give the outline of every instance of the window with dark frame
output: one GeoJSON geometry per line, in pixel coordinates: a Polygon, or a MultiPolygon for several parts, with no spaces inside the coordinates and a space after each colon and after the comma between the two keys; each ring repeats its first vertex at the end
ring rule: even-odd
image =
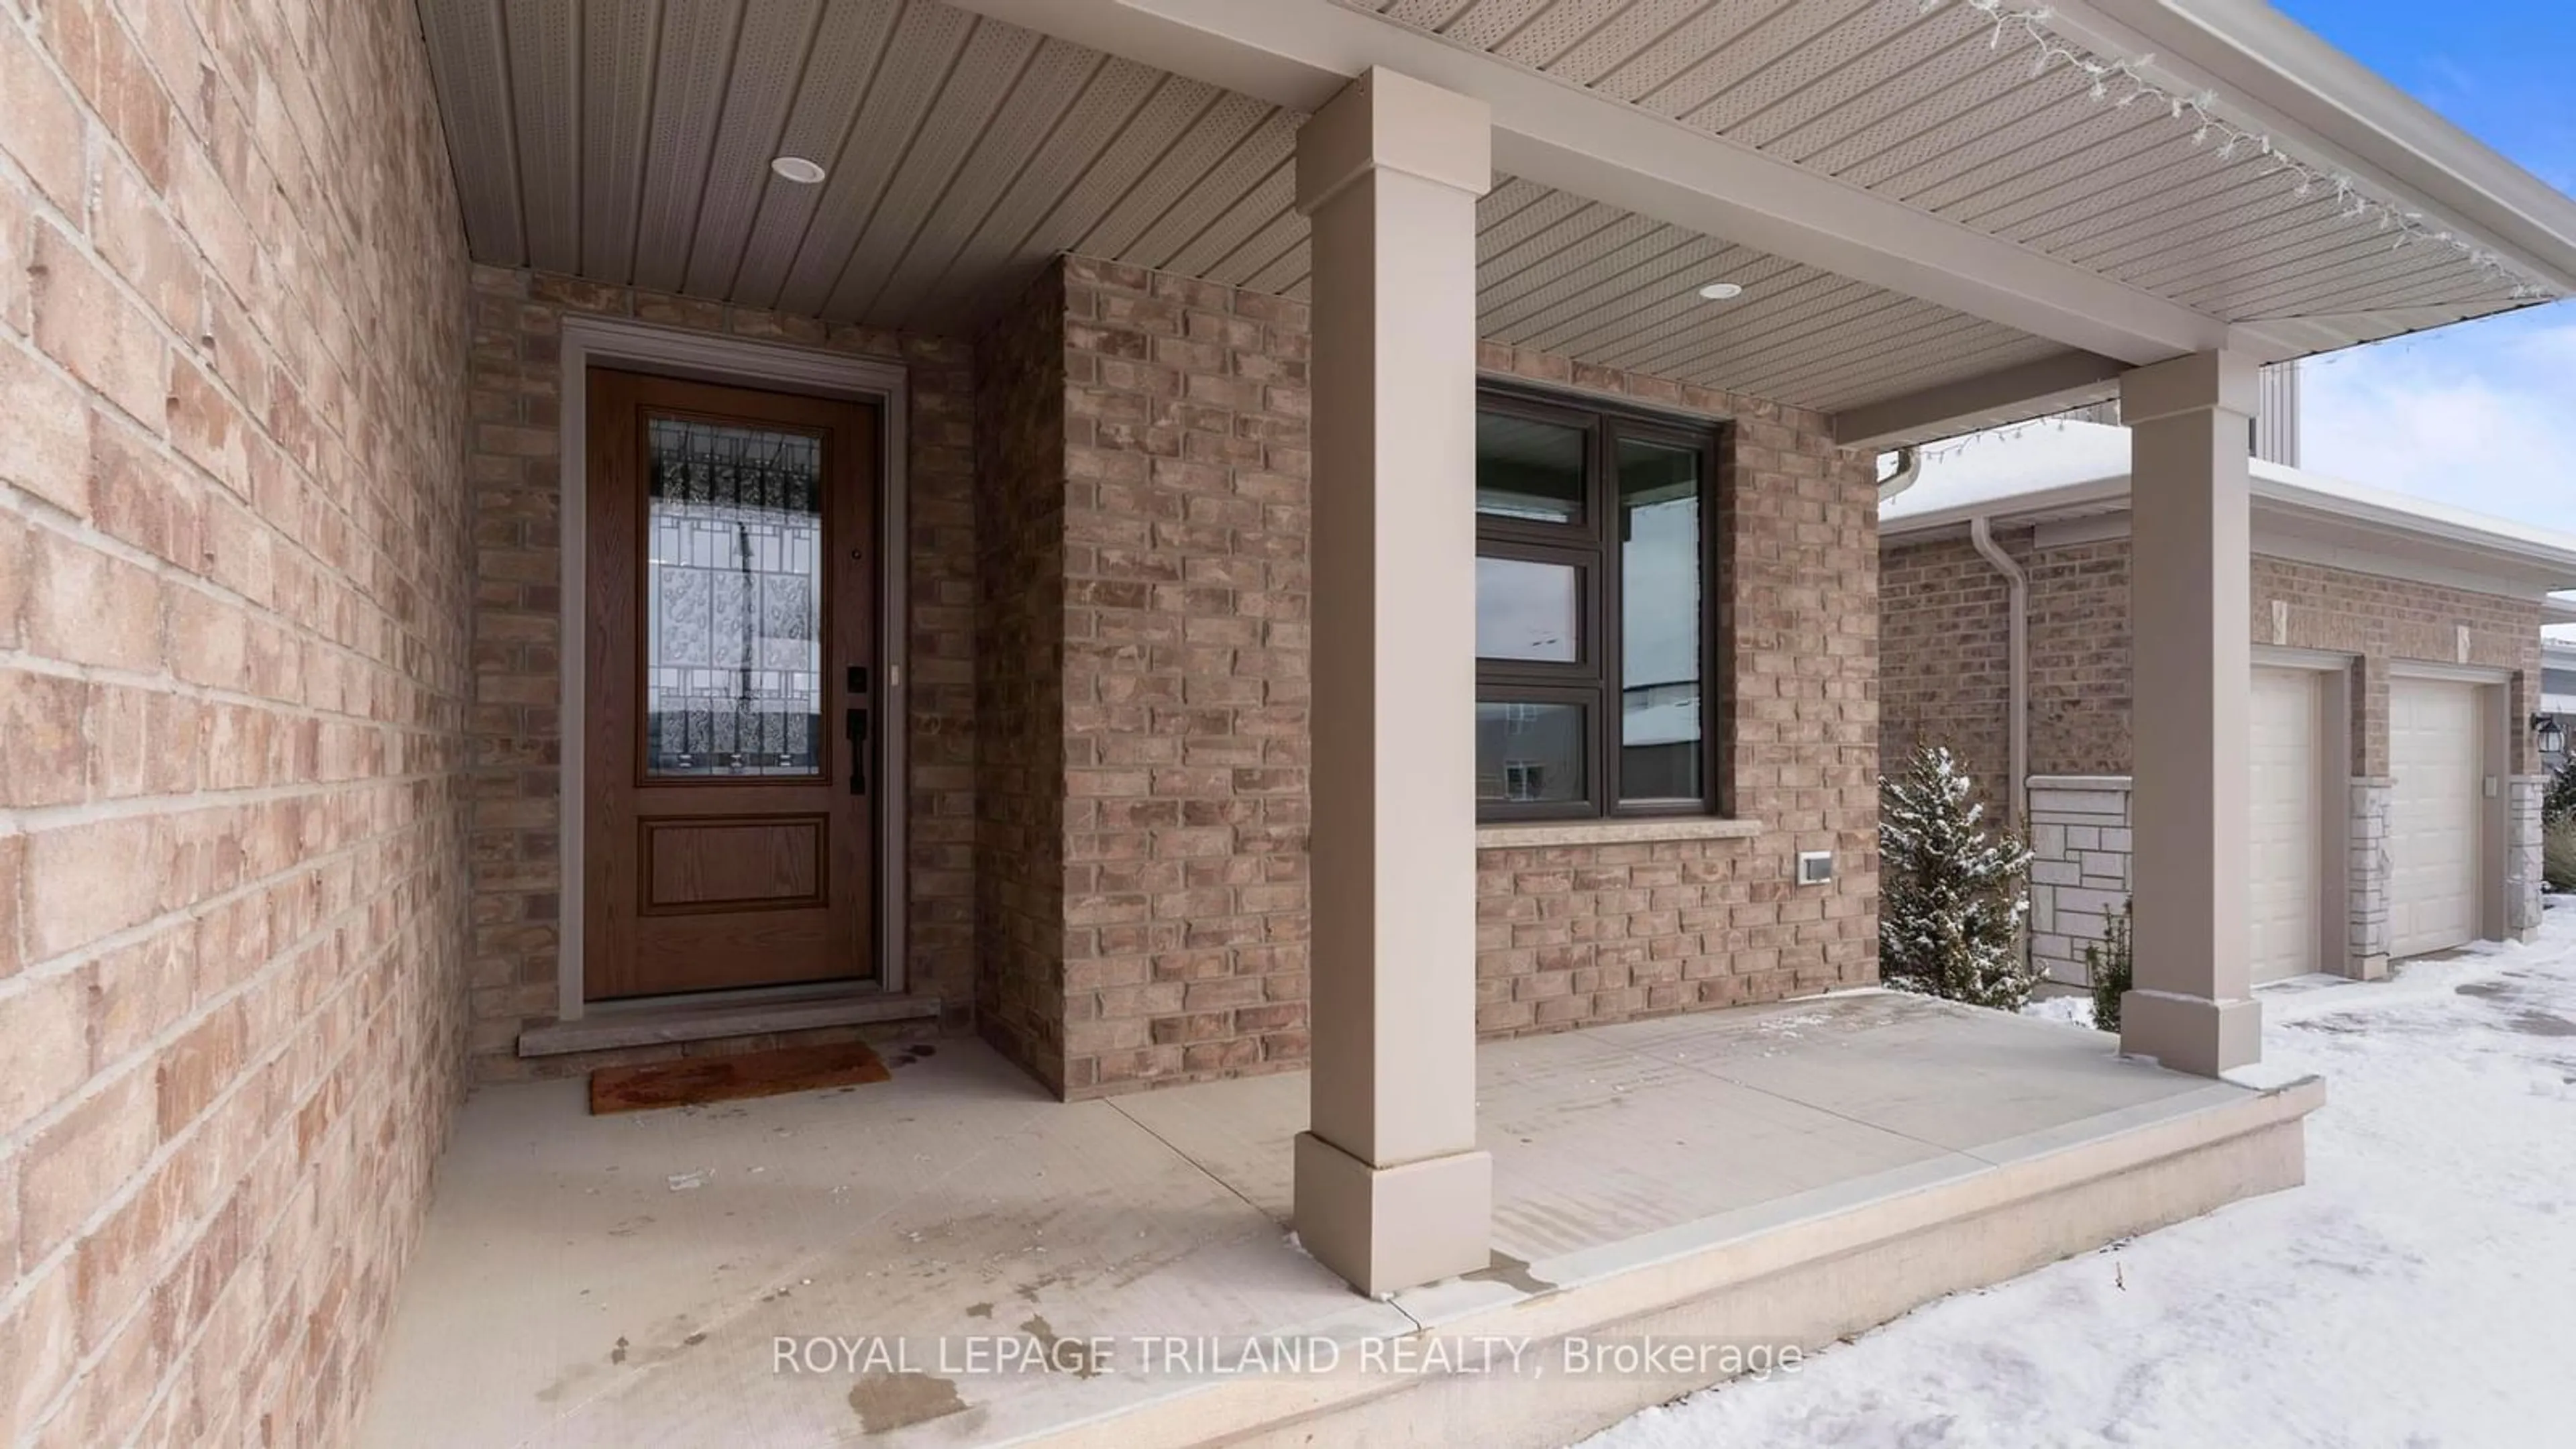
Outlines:
{"type": "Polygon", "coordinates": [[[1477,799],[1481,820],[1528,820],[1715,814],[1719,811],[1717,603],[1719,580],[1713,538],[1718,433],[1705,427],[1489,388],[1480,393],[1477,423],[1477,799]]]}

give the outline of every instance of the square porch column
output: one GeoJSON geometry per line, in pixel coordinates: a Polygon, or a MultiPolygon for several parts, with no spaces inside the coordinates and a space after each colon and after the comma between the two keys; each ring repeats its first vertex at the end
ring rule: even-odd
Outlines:
{"type": "Polygon", "coordinates": [[[1475,204],[1492,180],[1486,104],[1373,68],[1305,123],[1297,140],[1298,207],[1312,219],[1312,533],[1311,1120],[1294,1147],[1294,1226],[1310,1254],[1373,1296],[1488,1266],[1492,1165],[1475,1146],[1474,978],[1475,204]]]}
{"type": "Polygon", "coordinates": [[[2133,989],[2122,998],[2122,1050],[2174,1069],[2214,1076],[2260,1058],[2260,1009],[2251,996],[2247,871],[2250,863],[2250,419],[2256,406],[2256,368],[2251,359],[2223,351],[2192,355],[2132,371],[2123,377],[2121,404],[2132,447],[2133,989]]]}

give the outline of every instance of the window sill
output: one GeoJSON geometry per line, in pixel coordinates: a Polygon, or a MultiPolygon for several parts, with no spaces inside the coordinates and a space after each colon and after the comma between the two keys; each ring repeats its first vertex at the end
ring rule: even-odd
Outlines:
{"type": "Polygon", "coordinates": [[[1762,834],[1765,828],[1759,820],[1698,817],[1673,817],[1562,822],[1540,821],[1490,824],[1477,827],[1476,840],[1478,849],[1525,848],[1751,838],[1762,834]]]}

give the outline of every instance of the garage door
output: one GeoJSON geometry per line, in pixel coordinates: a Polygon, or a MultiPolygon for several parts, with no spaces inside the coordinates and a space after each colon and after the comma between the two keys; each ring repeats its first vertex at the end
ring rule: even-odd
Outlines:
{"type": "Polygon", "coordinates": [[[2251,975],[2257,983],[2318,971],[2321,835],[2318,676],[2305,671],[2256,669],[2252,679],[2249,913],[2251,921],[2251,975]]]}
{"type": "Polygon", "coordinates": [[[2479,933],[2481,783],[2478,697],[2474,686],[2434,681],[2393,679],[2390,700],[2390,755],[2393,784],[2389,827],[2391,954],[2401,957],[2449,948],[2474,940],[2479,933]]]}

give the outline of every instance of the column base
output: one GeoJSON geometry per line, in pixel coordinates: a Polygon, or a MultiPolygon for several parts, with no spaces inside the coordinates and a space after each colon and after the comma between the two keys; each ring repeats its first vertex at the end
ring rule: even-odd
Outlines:
{"type": "Polygon", "coordinates": [[[2152,1059],[2168,1069],[2212,1077],[2261,1060],[2261,1016],[2259,1003],[2251,999],[2220,1001],[2172,993],[2132,990],[2121,997],[2121,1051],[2125,1055],[2152,1059]]]}
{"type": "Polygon", "coordinates": [[[1490,1156],[1482,1151],[1463,1152],[1385,1168],[1374,1167],[1308,1131],[1295,1138],[1293,1226],[1305,1251],[1370,1296],[1381,1297],[1405,1288],[1490,1267],[1492,1176],[1490,1156]]]}

